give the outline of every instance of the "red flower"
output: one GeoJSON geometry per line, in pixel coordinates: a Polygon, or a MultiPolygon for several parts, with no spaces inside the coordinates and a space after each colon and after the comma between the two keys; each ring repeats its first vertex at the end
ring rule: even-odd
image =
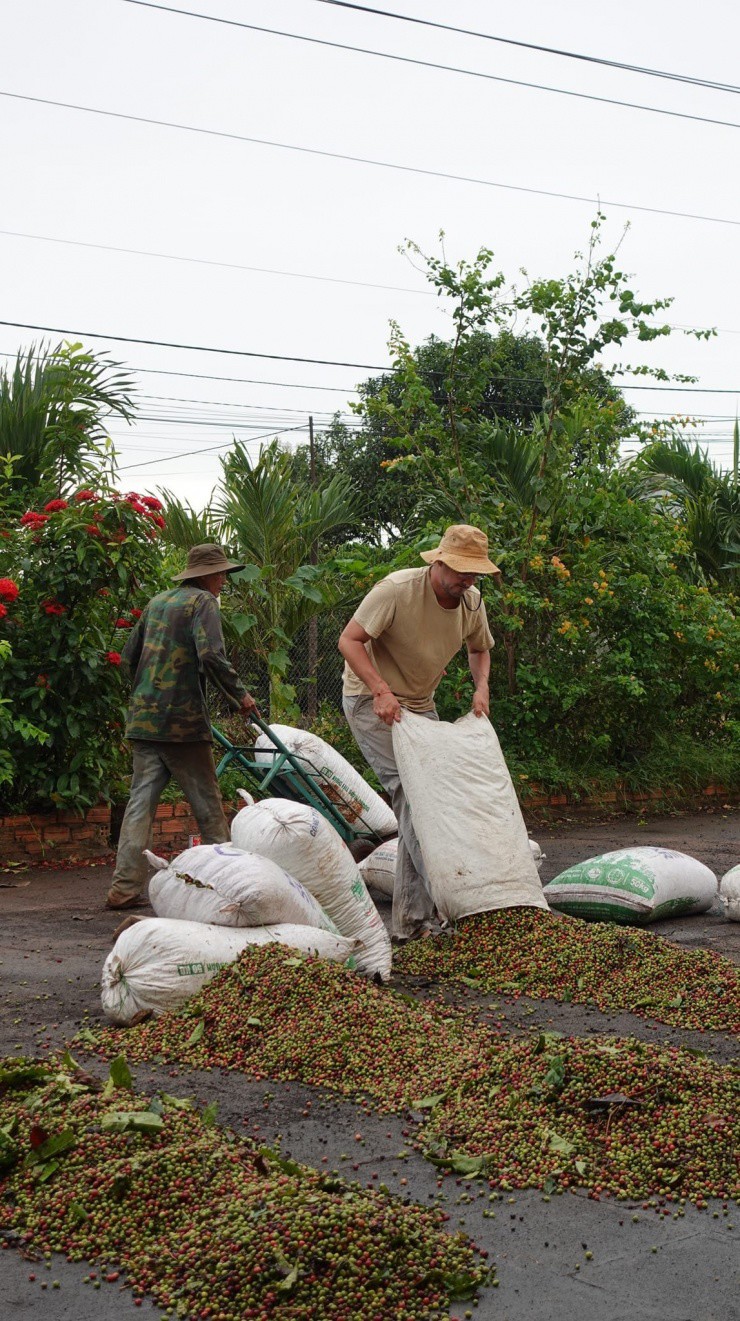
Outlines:
{"type": "Polygon", "coordinates": [[[4,604],[0,603],[0,619],[4,618],[8,613],[7,608],[4,604]]]}
{"type": "Polygon", "coordinates": [[[41,603],[41,607],[48,616],[62,616],[66,611],[66,606],[52,600],[48,600],[41,603]]]}
{"type": "Polygon", "coordinates": [[[8,578],[0,578],[0,599],[13,602],[19,596],[19,589],[16,583],[12,580],[8,578]]]}
{"type": "Polygon", "coordinates": [[[119,666],[121,663],[121,657],[120,653],[114,651],[110,651],[105,654],[105,658],[110,665],[119,666]]]}
{"type": "Polygon", "coordinates": [[[98,595],[101,597],[109,597],[110,593],[109,589],[103,587],[98,590],[98,595]]]}
{"type": "Polygon", "coordinates": [[[35,511],[28,511],[20,518],[20,525],[30,527],[35,530],[43,526],[49,517],[47,514],[42,514],[35,511]]]}
{"type": "Polygon", "coordinates": [[[51,513],[64,510],[64,509],[68,508],[68,501],[61,499],[53,499],[44,506],[46,512],[51,513]]]}
{"type": "Polygon", "coordinates": [[[163,510],[163,503],[156,498],[149,496],[140,496],[141,503],[145,505],[150,510],[157,512],[163,510]]]}
{"type": "Polygon", "coordinates": [[[142,611],[137,608],[132,608],[130,612],[134,619],[138,619],[142,616],[142,611]]]}
{"type": "Polygon", "coordinates": [[[79,502],[94,500],[99,498],[93,490],[89,489],[84,489],[77,492],[74,499],[79,502]]]}
{"type": "Polygon", "coordinates": [[[93,523],[88,525],[85,525],[84,529],[90,536],[100,537],[101,535],[100,531],[97,524],[93,523]]]}
{"type": "Polygon", "coordinates": [[[158,528],[163,529],[166,527],[166,521],[162,516],[149,510],[147,515],[158,528]]]}
{"type": "Polygon", "coordinates": [[[43,688],[45,688],[49,686],[48,676],[44,674],[38,674],[36,681],[36,686],[43,688]]]}
{"type": "Polygon", "coordinates": [[[115,622],[115,629],[124,629],[129,628],[132,626],[130,621],[120,616],[115,622]]]}

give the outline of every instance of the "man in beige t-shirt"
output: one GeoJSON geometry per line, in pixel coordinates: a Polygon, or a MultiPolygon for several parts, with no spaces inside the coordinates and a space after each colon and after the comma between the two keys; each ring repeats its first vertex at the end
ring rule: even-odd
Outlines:
{"type": "Polygon", "coordinates": [[[392,935],[399,942],[427,934],[435,915],[421,853],[393,753],[392,727],[406,709],[437,720],[433,695],[447,665],[465,643],[474,686],[472,709],[477,716],[488,715],[491,636],[481,595],[473,585],[480,574],[500,574],[489,558],[486,534],[470,525],[449,526],[436,550],[421,553],[431,567],[404,570],[390,574],[367,594],[339,639],[339,648],[345,659],[343,709],[358,745],[389,794],[400,831],[393,902],[392,935]]]}

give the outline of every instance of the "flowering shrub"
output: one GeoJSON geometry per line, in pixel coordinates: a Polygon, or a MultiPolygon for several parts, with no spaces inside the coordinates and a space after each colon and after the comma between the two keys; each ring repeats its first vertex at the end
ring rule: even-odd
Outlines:
{"type": "Polygon", "coordinates": [[[5,756],[0,762],[0,813],[61,805],[83,808],[104,797],[119,761],[126,700],[120,673],[120,648],[149,596],[158,588],[161,571],[160,531],[161,505],[152,497],[97,493],[87,487],[65,498],[47,501],[43,513],[30,509],[20,516],[5,515],[0,532],[0,587],[0,720],[5,756]]]}

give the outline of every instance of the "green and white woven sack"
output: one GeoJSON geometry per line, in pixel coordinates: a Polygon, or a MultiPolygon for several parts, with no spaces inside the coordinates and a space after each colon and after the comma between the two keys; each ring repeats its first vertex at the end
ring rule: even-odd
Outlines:
{"type": "Polygon", "coordinates": [[[545,887],[544,893],[551,909],[590,921],[611,921],[631,925],[642,925],[669,917],[700,913],[709,909],[717,894],[717,878],[709,868],[692,857],[674,850],[647,846],[616,850],[576,864],[556,877],[545,887]]]}

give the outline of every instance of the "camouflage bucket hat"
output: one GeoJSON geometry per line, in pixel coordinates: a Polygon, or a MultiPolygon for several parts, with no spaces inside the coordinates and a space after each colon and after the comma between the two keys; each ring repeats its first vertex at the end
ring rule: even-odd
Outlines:
{"type": "Polygon", "coordinates": [[[189,548],[186,569],[172,576],[174,580],[184,580],[202,577],[217,573],[232,573],[245,568],[243,564],[232,561],[227,558],[224,550],[220,545],[206,543],[189,548]]]}

